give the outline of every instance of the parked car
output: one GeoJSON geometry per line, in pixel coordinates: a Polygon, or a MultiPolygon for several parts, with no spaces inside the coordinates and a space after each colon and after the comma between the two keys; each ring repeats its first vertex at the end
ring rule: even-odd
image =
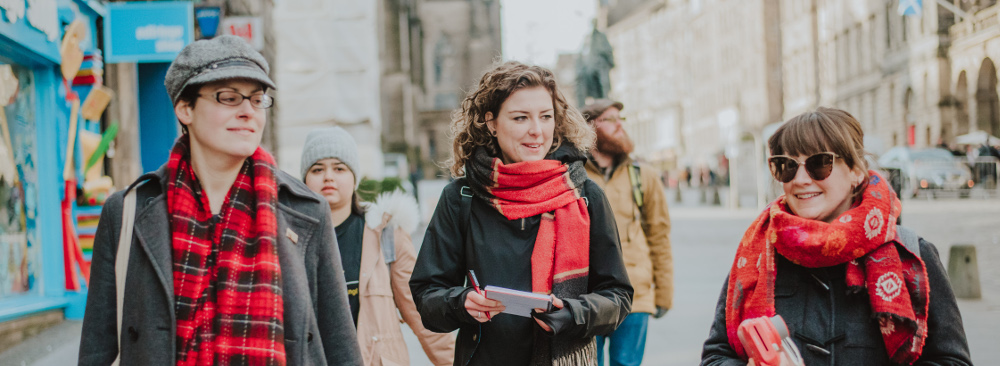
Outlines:
{"type": "Polygon", "coordinates": [[[879,166],[883,168],[892,168],[899,169],[902,183],[901,195],[906,198],[914,197],[921,191],[927,191],[931,195],[940,190],[958,191],[961,197],[967,197],[970,190],[974,185],[969,167],[953,156],[950,151],[940,148],[934,148],[912,149],[908,147],[900,146],[886,151],[878,160],[879,166]]]}

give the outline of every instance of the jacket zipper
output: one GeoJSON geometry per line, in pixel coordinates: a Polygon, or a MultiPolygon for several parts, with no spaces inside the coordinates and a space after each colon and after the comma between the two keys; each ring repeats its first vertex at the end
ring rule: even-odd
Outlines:
{"type": "Polygon", "coordinates": [[[521,221],[521,230],[524,231],[525,229],[525,218],[522,218],[521,221]]]}

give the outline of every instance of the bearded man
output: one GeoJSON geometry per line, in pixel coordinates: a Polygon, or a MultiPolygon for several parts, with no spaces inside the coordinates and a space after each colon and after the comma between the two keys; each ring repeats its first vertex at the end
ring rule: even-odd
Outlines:
{"type": "Polygon", "coordinates": [[[649,317],[660,318],[671,308],[673,293],[673,264],[669,237],[670,225],[667,203],[659,174],[648,166],[639,164],[629,156],[635,147],[624,128],[625,119],[621,117],[622,103],[601,98],[586,106],[582,112],[596,132],[597,140],[586,166],[589,178],[598,184],[604,190],[615,216],[624,259],[629,278],[635,290],[631,315],[610,335],[597,337],[599,365],[604,366],[604,344],[609,341],[610,366],[640,365],[643,357],[649,317]]]}

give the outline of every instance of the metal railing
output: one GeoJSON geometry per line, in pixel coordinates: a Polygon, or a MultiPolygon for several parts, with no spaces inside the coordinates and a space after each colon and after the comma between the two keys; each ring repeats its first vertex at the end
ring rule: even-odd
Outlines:
{"type": "Polygon", "coordinates": [[[1000,182],[1000,159],[992,156],[980,156],[973,161],[965,160],[970,167],[972,175],[972,179],[976,186],[982,187],[984,189],[991,189],[995,190],[999,187],[998,182],[1000,182]]]}

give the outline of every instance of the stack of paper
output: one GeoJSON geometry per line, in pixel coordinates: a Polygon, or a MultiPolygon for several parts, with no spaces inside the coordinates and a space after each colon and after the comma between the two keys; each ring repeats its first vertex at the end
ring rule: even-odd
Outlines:
{"type": "Polygon", "coordinates": [[[532,310],[537,308],[548,311],[551,307],[551,299],[550,295],[533,293],[494,286],[485,286],[486,298],[500,301],[505,307],[504,313],[525,317],[531,317],[532,310]]]}

